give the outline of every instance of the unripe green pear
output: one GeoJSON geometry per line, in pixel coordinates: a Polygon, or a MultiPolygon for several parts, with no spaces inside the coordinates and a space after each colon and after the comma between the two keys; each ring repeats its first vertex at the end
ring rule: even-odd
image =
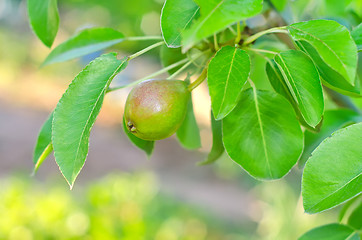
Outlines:
{"type": "Polygon", "coordinates": [[[124,120],[129,131],[139,138],[146,140],[160,140],[169,137],[176,132],[181,125],[185,117],[190,93],[187,89],[187,85],[184,81],[178,80],[149,80],[141,83],[132,89],[128,96],[125,107],[124,120]]]}

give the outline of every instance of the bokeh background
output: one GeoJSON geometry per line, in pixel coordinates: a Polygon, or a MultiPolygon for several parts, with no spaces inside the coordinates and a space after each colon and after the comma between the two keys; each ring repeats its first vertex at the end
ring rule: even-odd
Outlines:
{"type": "MultiPolygon", "coordinates": [[[[300,181],[302,170],[295,167],[288,176],[281,180],[270,182],[260,182],[253,179],[225,155],[213,165],[200,167],[195,164],[204,159],[211,146],[211,136],[209,122],[210,103],[205,83],[193,93],[195,114],[200,127],[203,148],[192,152],[182,149],[174,137],[157,142],[154,153],[150,159],[130,143],[123,132],[121,124],[124,101],[130,88],[115,92],[106,96],[105,102],[91,135],[89,156],[73,190],[69,189],[52,157],[43,164],[35,177],[31,177],[33,148],[40,128],[73,78],[88,62],[103,52],[99,52],[80,59],[39,68],[42,62],[50,51],[32,34],[27,19],[25,0],[0,0],[0,239],[20,240],[63,239],[121,239],[190,240],[295,239],[306,231],[316,226],[336,221],[338,213],[334,210],[316,215],[304,214],[300,194],[300,181]]],[[[129,36],[160,35],[159,18],[163,0],[63,0],[59,1],[60,27],[54,47],[81,29],[96,26],[110,26],[129,36]]],[[[296,0],[282,13],[287,22],[309,19],[316,16],[336,20],[350,28],[360,22],[362,7],[360,1],[319,0],[296,0]]],[[[136,80],[161,68],[158,49],[131,62],[128,68],[116,78],[113,84],[136,80]]],[[[123,42],[105,51],[117,51],[120,57],[139,50],[153,42],[123,42]]],[[[254,58],[253,79],[260,88],[269,88],[264,71],[263,59],[254,58]]],[[[269,22],[265,17],[258,17],[249,21],[250,26],[257,28],[269,22]]],[[[330,102],[326,108],[335,108],[330,102]]]]}

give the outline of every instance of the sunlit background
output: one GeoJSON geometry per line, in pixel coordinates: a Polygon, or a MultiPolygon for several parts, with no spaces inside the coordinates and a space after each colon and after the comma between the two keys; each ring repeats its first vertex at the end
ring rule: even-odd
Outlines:
{"type": "MultiPolygon", "coordinates": [[[[0,239],[21,240],[62,239],[121,239],[190,240],[295,239],[306,231],[316,226],[336,221],[336,210],[314,215],[304,214],[300,194],[300,181],[302,170],[295,167],[289,175],[282,180],[270,182],[260,182],[253,179],[225,155],[213,165],[200,167],[195,164],[205,158],[212,142],[209,123],[210,106],[206,85],[202,85],[193,94],[194,106],[202,137],[202,150],[193,152],[182,149],[174,137],[157,142],[153,156],[149,159],[129,142],[122,130],[121,123],[124,102],[129,89],[115,92],[106,96],[105,102],[91,135],[89,156],[73,190],[70,191],[52,157],[46,160],[35,177],[31,177],[32,167],[32,153],[39,129],[73,78],[88,62],[103,52],[99,52],[73,61],[51,65],[40,68],[42,62],[50,51],[32,34],[27,19],[25,0],[0,0],[0,239]]],[[[128,36],[160,35],[159,18],[163,0],[62,0],[59,1],[60,27],[54,47],[81,29],[96,26],[111,26],[128,36]]],[[[360,1],[296,0],[284,15],[287,21],[310,19],[317,16],[336,20],[350,28],[360,21],[362,14],[354,9],[362,9],[360,1]]],[[[114,80],[113,85],[136,80],[161,68],[158,49],[131,62],[126,70],[114,80]]],[[[116,51],[122,56],[139,50],[153,42],[123,42],[105,51],[116,51]]],[[[259,88],[270,88],[265,75],[263,59],[254,58],[253,78],[259,88]]],[[[252,26],[258,27],[269,22],[263,16],[247,22],[252,26]]],[[[326,108],[335,108],[330,102],[326,108]]]]}

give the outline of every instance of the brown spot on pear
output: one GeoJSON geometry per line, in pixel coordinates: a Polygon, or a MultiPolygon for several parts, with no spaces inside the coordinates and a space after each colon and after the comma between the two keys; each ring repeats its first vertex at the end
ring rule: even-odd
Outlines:
{"type": "Polygon", "coordinates": [[[190,93],[187,89],[187,85],[184,81],[178,80],[149,80],[141,83],[134,87],[129,94],[126,101],[124,117],[127,128],[131,133],[140,138],[146,140],[160,140],[169,137],[174,134],[181,125],[185,117],[190,93]]]}

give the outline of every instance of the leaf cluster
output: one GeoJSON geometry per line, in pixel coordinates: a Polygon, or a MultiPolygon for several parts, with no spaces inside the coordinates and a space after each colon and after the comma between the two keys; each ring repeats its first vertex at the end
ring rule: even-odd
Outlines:
{"type": "MultiPolygon", "coordinates": [[[[53,149],[56,160],[63,175],[72,187],[86,160],[90,131],[101,108],[103,99],[107,92],[131,86],[165,72],[169,72],[171,80],[183,73],[188,73],[187,82],[192,75],[200,76],[188,86],[191,91],[206,79],[211,101],[211,125],[213,136],[213,144],[210,154],[200,165],[209,164],[217,160],[224,152],[253,177],[260,180],[280,179],[290,171],[296,163],[303,169],[302,190],[304,208],[307,213],[318,213],[337,206],[358,196],[362,191],[362,127],[360,110],[351,104],[351,98],[362,98],[358,65],[358,54],[361,50],[362,28],[361,24],[350,30],[336,21],[323,19],[291,23],[255,31],[248,22],[251,17],[265,13],[262,0],[166,0],[161,12],[161,24],[162,36],[127,37],[112,28],[93,28],[84,30],[54,48],[46,59],[43,65],[69,60],[106,48],[123,41],[163,40],[119,61],[114,53],[103,55],[91,62],[75,78],[42,128],[35,150],[34,159],[35,170],[53,149]],[[125,68],[131,60],[163,44],[160,57],[164,68],[144,78],[123,86],[110,88],[111,80],[125,68]],[[252,79],[253,61],[257,56],[265,60],[265,71],[270,88],[261,89],[255,85],[256,79],[252,79]],[[337,105],[351,108],[345,109],[326,110],[326,100],[333,100],[337,105]],[[276,38],[284,47],[268,47],[267,43],[275,43],[276,38]],[[264,38],[267,44],[261,44],[264,38]],[[271,39],[270,35],[278,36],[271,39]]],[[[28,5],[30,22],[36,34],[49,47],[53,41],[59,24],[55,1],[41,1],[29,0],[28,5]],[[47,22],[47,30],[40,26],[40,22],[47,22]]],[[[358,239],[357,230],[362,228],[356,219],[361,219],[360,205],[351,215],[346,225],[334,224],[318,228],[303,235],[300,239],[333,239],[327,236],[333,236],[337,239],[358,239]]],[[[186,118],[176,135],[183,147],[190,150],[197,149],[201,146],[199,129],[194,114],[192,101],[190,101],[186,118]]],[[[139,139],[124,129],[131,142],[151,156],[155,142],[139,139]]],[[[288,7],[288,1],[267,1],[270,11],[282,11],[288,7]]]]}

